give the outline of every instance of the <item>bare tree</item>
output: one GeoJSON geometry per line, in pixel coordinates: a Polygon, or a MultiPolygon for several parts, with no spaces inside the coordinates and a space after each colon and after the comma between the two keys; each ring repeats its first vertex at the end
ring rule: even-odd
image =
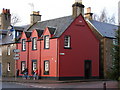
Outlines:
{"type": "Polygon", "coordinates": [[[16,14],[12,14],[11,17],[11,25],[13,26],[18,23],[21,22],[20,19],[20,17],[16,14]]]}
{"type": "Polygon", "coordinates": [[[115,15],[114,14],[111,16],[109,16],[105,8],[101,11],[100,15],[94,14],[93,16],[93,20],[96,20],[102,22],[108,23],[115,24],[115,15]]]}
{"type": "Polygon", "coordinates": [[[108,19],[106,9],[104,8],[101,13],[99,17],[99,21],[102,22],[108,22],[108,19]]]}

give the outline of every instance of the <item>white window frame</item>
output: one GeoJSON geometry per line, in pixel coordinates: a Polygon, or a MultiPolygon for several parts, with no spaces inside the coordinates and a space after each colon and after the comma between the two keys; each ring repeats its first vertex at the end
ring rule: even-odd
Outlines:
{"type": "Polygon", "coordinates": [[[21,64],[21,71],[24,71],[26,67],[26,65],[25,61],[22,61],[21,64]]]}
{"type": "Polygon", "coordinates": [[[68,35],[67,34],[64,38],[64,48],[70,48],[71,46],[71,37],[68,35]]]}
{"type": "Polygon", "coordinates": [[[10,46],[8,46],[7,49],[7,55],[10,55],[11,53],[10,46]]]}
{"type": "Polygon", "coordinates": [[[7,71],[10,71],[10,63],[8,61],[7,66],[7,71]]]}
{"type": "Polygon", "coordinates": [[[50,68],[50,61],[49,60],[45,60],[44,63],[44,75],[49,75],[50,73],[49,74],[50,68]]]}
{"type": "Polygon", "coordinates": [[[35,37],[33,38],[32,39],[32,49],[35,50],[37,49],[37,38],[35,37]]]}
{"type": "Polygon", "coordinates": [[[33,71],[37,69],[37,61],[32,61],[32,69],[33,71]]]}
{"type": "Polygon", "coordinates": [[[50,47],[50,42],[49,35],[45,35],[47,36],[44,36],[44,47],[45,49],[49,49],[50,47]]]}
{"type": "Polygon", "coordinates": [[[25,39],[22,39],[22,51],[26,51],[26,43],[25,39]]]}

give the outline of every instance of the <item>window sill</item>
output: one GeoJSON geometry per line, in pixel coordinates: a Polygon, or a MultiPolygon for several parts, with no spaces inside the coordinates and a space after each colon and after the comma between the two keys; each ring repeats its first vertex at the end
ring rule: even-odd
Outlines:
{"type": "Polygon", "coordinates": [[[51,48],[43,48],[47,50],[51,48]]]}
{"type": "Polygon", "coordinates": [[[38,49],[32,49],[32,51],[36,51],[38,49]]]}
{"type": "Polygon", "coordinates": [[[73,49],[70,47],[64,47],[64,49],[73,49]]]}

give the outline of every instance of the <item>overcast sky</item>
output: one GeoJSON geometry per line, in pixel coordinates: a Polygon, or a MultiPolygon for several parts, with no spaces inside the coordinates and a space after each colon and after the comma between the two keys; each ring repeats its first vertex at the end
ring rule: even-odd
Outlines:
{"type": "MultiPolygon", "coordinates": [[[[0,5],[0,12],[1,12],[3,7],[4,8],[10,9],[12,14],[17,14],[20,18],[21,19],[21,23],[17,24],[20,25],[29,24],[30,22],[30,15],[33,9],[29,4],[29,3],[33,3],[34,5],[34,10],[36,11],[40,11],[40,13],[42,16],[42,21],[55,18],[71,15],[72,13],[72,4],[76,1],[74,0],[1,0],[0,5]]],[[[113,16],[111,15],[115,14],[116,20],[117,23],[118,11],[118,1],[120,1],[120,0],[82,0],[84,5],[85,5],[85,10],[87,7],[91,7],[92,8],[92,12],[98,14],[105,8],[106,8],[106,10],[109,16],[113,16]]]]}

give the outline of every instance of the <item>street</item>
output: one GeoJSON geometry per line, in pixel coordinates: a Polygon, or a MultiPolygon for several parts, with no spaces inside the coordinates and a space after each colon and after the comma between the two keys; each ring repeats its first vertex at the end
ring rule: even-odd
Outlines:
{"type": "MultiPolygon", "coordinates": [[[[2,88],[50,88],[48,89],[55,88],[76,88],[74,89],[81,88],[95,88],[93,89],[98,88],[103,88],[103,81],[97,81],[95,82],[84,82],[70,83],[66,83],[52,84],[46,84],[32,83],[22,83],[8,82],[3,82],[2,84],[2,88]]],[[[112,90],[117,90],[118,86],[118,82],[114,81],[106,81],[106,88],[112,88],[112,90]]]]}
{"type": "Polygon", "coordinates": [[[18,83],[12,82],[2,82],[2,86],[1,84],[0,88],[32,88],[28,85],[23,85],[18,83]]]}

